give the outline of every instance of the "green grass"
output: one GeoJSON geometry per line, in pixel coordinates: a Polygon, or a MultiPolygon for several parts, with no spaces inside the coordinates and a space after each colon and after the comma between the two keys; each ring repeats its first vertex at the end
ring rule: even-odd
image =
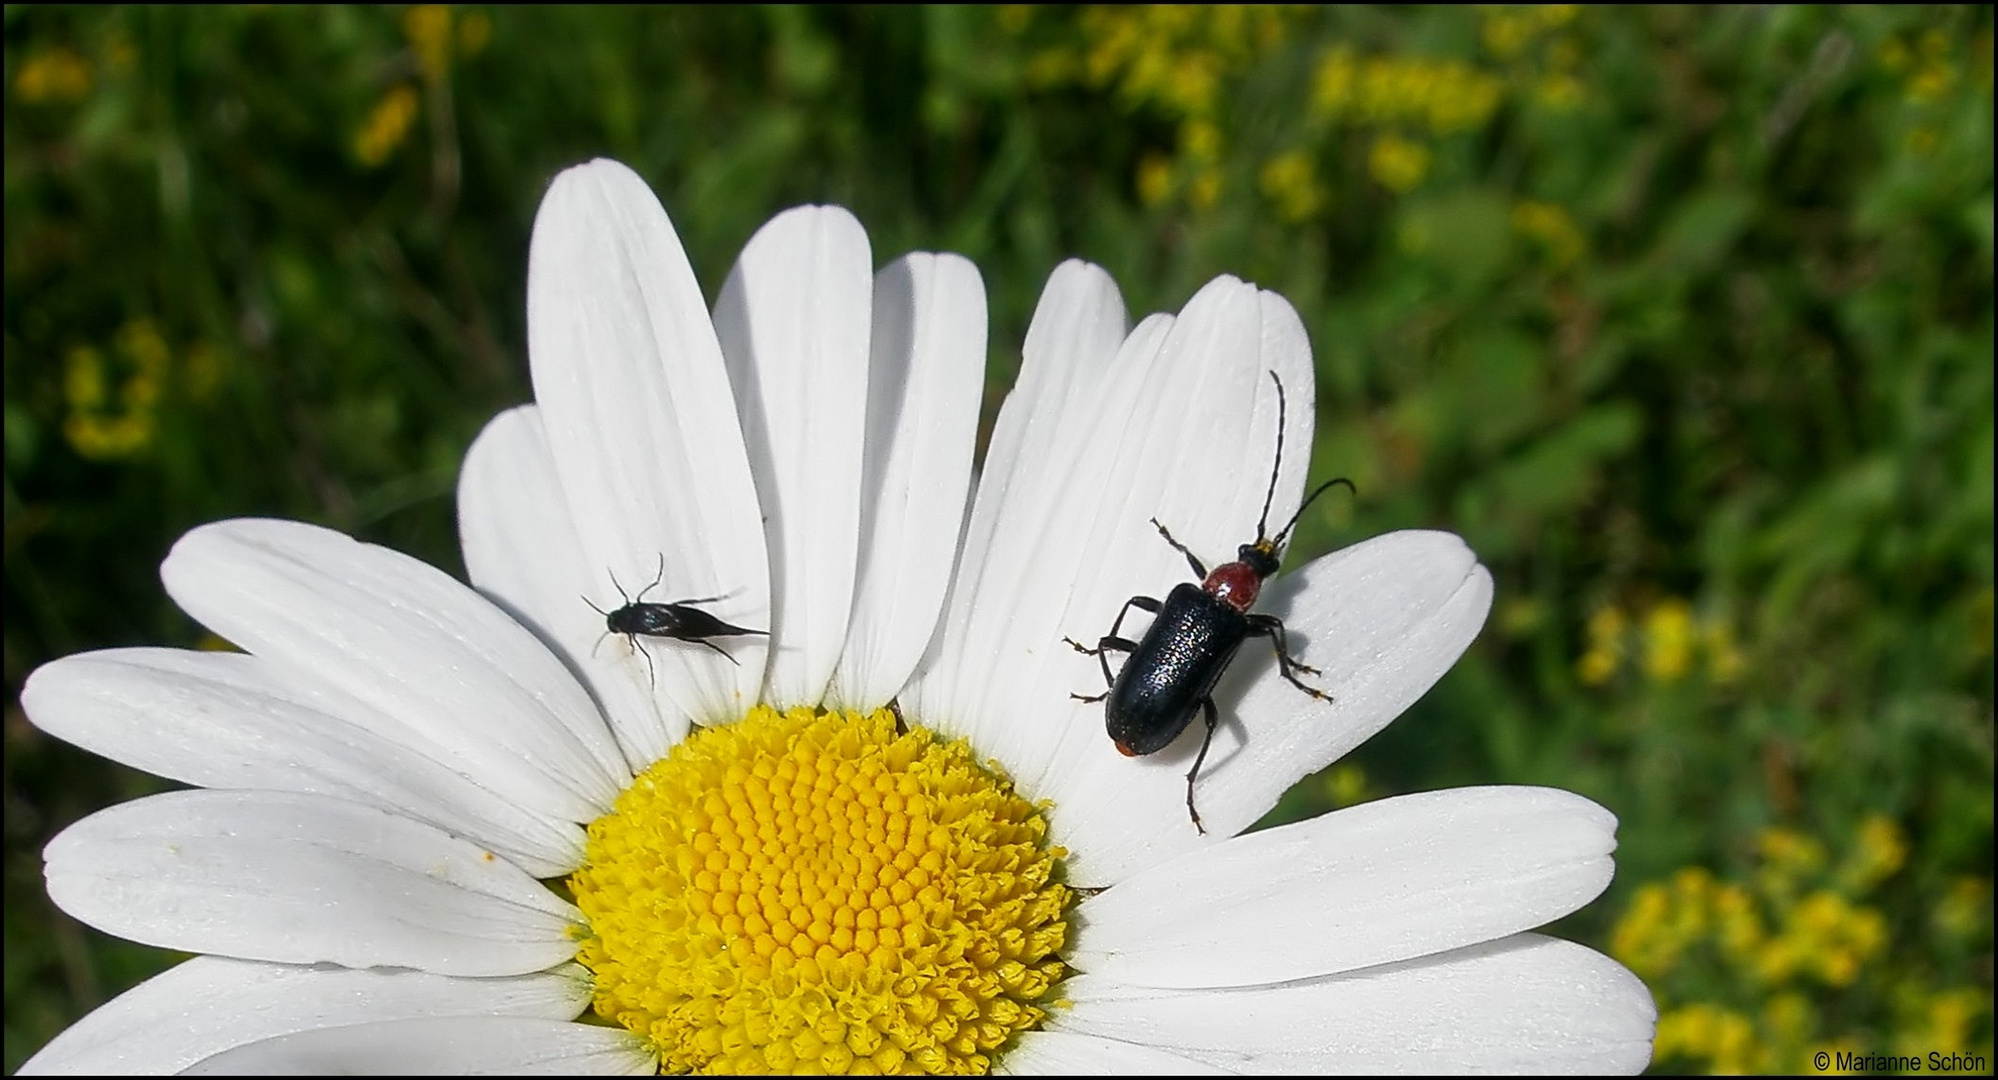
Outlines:
{"type": "Polygon", "coordinates": [[[451,493],[464,447],[495,410],[527,399],[523,316],[526,240],[539,194],[559,168],[601,154],[626,160],[659,190],[711,295],[749,233],[778,209],[813,200],[852,207],[883,258],[914,248],[959,250],[980,264],[993,307],[986,424],[1012,377],[1032,300],[1059,259],[1080,255],[1112,270],[1134,311],[1174,310],[1208,277],[1231,272],[1286,294],[1310,328],[1320,377],[1314,478],[1351,475],[1362,497],[1324,502],[1297,530],[1300,557],[1402,526],[1462,533],[1499,583],[1492,620],[1463,663],[1388,732],[1285,798],[1279,819],[1385,794],[1472,783],[1544,783],[1584,792],[1621,817],[1618,883],[1558,929],[1631,962],[1661,999],[1661,1068],[1800,1069],[1821,1045],[1879,1053],[1991,1052],[1993,743],[1992,18],[1990,9],[847,10],[125,9],[10,7],[5,12],[5,1065],[9,1070],[79,1015],[176,958],[95,934],[54,911],[40,888],[39,847],[90,810],[165,786],[39,735],[16,700],[34,666],[82,648],[199,642],[202,631],[165,599],[155,568],[180,532],[215,517],[269,514],[321,522],[459,571],[451,493]]]}

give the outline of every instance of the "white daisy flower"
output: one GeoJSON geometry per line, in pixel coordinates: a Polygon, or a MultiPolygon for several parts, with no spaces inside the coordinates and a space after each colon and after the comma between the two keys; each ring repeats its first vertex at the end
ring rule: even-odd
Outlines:
{"type": "Polygon", "coordinates": [[[177,543],[161,571],[175,602],[245,654],[123,649],[68,657],[37,670],[22,695],[33,723],[78,745],[198,788],[117,805],[73,825],[46,848],[48,889],[63,910],[110,934],[199,955],[103,1006],[48,1044],[22,1071],[1109,1072],[1635,1071],[1649,1061],[1654,1005],[1631,973],[1594,951],[1527,932],[1593,899],[1611,878],[1614,817],[1578,795],[1538,788],[1474,788],[1389,799],[1246,835],[1287,786],[1356,746],[1423,694],[1473,639],[1489,608],[1492,579],[1454,535],[1396,532],[1324,557],[1269,582],[1258,610],[1278,615],[1327,702],[1283,682],[1263,641],[1250,642],[1216,691],[1223,719],[1195,788],[1205,835],[1188,819],[1184,778],[1205,725],[1149,758],[1125,758],[1105,736],[1098,664],[1062,642],[1097,639],[1129,596],[1163,594],[1188,573],[1151,518],[1210,563],[1227,561],[1262,511],[1278,440],[1276,372],[1291,397],[1269,522],[1296,512],[1312,440],[1312,371],[1303,326],[1285,300],[1226,276],[1133,329],[1105,272],[1069,262],[1047,284],[973,499],[969,477],[986,345],[983,283],[961,257],[914,253],[875,273],[865,232],[837,207],[789,210],[753,237],[710,314],[664,210],[631,170],[603,160],[558,176],[536,222],[527,291],[535,403],[498,416],[469,451],[458,494],[470,589],[412,558],[298,522],[235,520],[198,528],[177,543]],[[682,636],[607,634],[603,611],[659,618],[682,636]]]}

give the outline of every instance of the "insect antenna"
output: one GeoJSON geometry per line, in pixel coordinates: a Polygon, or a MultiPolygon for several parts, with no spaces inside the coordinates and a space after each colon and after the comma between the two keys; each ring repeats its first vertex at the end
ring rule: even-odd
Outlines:
{"type": "Polygon", "coordinates": [[[1357,498],[1357,490],[1350,479],[1340,477],[1326,482],[1315,489],[1308,495],[1290,521],[1278,535],[1274,542],[1275,549],[1281,551],[1286,543],[1290,534],[1306,508],[1320,495],[1334,486],[1343,485],[1357,498]]]}
{"type": "Polygon", "coordinates": [[[663,566],[664,562],[663,551],[658,556],[658,565],[654,581],[639,592],[634,600],[643,602],[643,597],[653,588],[658,586],[663,579],[663,566]]]}
{"type": "Polygon", "coordinates": [[[1268,538],[1266,526],[1268,512],[1272,504],[1275,487],[1280,474],[1286,419],[1286,400],[1283,385],[1275,370],[1267,372],[1276,386],[1278,411],[1277,442],[1275,460],[1270,481],[1258,523],[1257,539],[1259,543],[1268,538]]]}

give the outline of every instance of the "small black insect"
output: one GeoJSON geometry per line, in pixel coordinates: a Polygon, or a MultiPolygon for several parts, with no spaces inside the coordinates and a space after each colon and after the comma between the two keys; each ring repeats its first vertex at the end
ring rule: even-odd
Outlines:
{"type": "Polygon", "coordinates": [[[691,605],[713,602],[724,597],[719,596],[681,600],[667,603],[644,603],[643,596],[663,580],[663,553],[655,580],[634,597],[628,596],[612,574],[612,580],[626,604],[607,613],[585,597],[585,602],[605,617],[607,629],[604,636],[614,633],[624,634],[630,643],[647,661],[649,677],[653,674],[652,661],[637,639],[639,635],[676,639],[703,645],[739,665],[730,653],[709,638],[753,635],[766,637],[768,632],[737,627],[691,605]]]}
{"type": "Polygon", "coordinates": [[[1127,599],[1108,633],[1092,649],[1070,638],[1062,639],[1078,651],[1099,658],[1108,689],[1097,696],[1070,695],[1084,702],[1106,701],[1106,728],[1118,750],[1128,756],[1148,755],[1166,747],[1188,726],[1196,709],[1202,710],[1207,732],[1187,780],[1187,807],[1197,830],[1205,832],[1194,804],[1193,786],[1218,724],[1212,690],[1249,635],[1270,637],[1282,677],[1311,697],[1329,701],[1331,696],[1299,679],[1298,674],[1320,673],[1290,656],[1283,622],[1275,616],[1249,612],[1264,581],[1278,572],[1282,551],[1303,510],[1323,492],[1339,484],[1353,490],[1350,480],[1334,478],[1311,492],[1292,519],[1273,539],[1267,533],[1267,516],[1280,470],[1285,420],[1285,400],[1282,382],[1272,370],[1278,397],[1277,454],[1254,542],[1238,546],[1237,560],[1218,566],[1211,572],[1155,518],[1150,520],[1167,543],[1184,555],[1199,581],[1178,584],[1163,603],[1146,595],[1127,599]],[[1156,616],[1140,641],[1134,643],[1120,635],[1122,621],[1133,607],[1156,616]],[[1113,651],[1130,654],[1120,672],[1112,676],[1106,654],[1113,651]]]}

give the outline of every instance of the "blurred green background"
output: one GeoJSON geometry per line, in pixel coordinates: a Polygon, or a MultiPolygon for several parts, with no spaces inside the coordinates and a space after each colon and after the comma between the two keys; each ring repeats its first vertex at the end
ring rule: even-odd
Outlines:
{"type": "Polygon", "coordinates": [[[1991,8],[974,9],[7,8],[5,14],[5,1066],[10,1071],[72,1019],[178,958],[95,934],[54,911],[41,889],[39,847],[89,811],[166,786],[42,736],[23,720],[17,691],[35,665],[83,648],[204,641],[157,583],[158,560],[187,527],[237,514],[301,517],[410,552],[461,574],[451,493],[463,448],[495,410],[527,399],[523,317],[526,243],[536,202],[557,169],[602,154],[628,161],[659,190],[711,295],[750,232],[778,209],[811,200],[851,206],[883,259],[915,248],[959,250],[984,270],[994,317],[986,425],[1013,376],[1032,301],[1058,260],[1079,255],[1111,269],[1135,312],[1175,309],[1211,275],[1233,272],[1289,296],[1311,331],[1320,376],[1315,477],[1352,476],[1359,500],[1326,500],[1301,527],[1294,561],[1394,527],[1441,527],[1464,534],[1499,582],[1492,620],[1465,659],[1408,717],[1286,798],[1275,821],[1398,792],[1472,783],[1545,783],[1584,792],[1621,816],[1618,879],[1604,898],[1556,929],[1614,954],[1645,978],[1661,1004],[1657,1068],[1678,1071],[1804,1070],[1813,1051],[1992,1054],[1993,585],[1992,18],[1991,8]]]}

